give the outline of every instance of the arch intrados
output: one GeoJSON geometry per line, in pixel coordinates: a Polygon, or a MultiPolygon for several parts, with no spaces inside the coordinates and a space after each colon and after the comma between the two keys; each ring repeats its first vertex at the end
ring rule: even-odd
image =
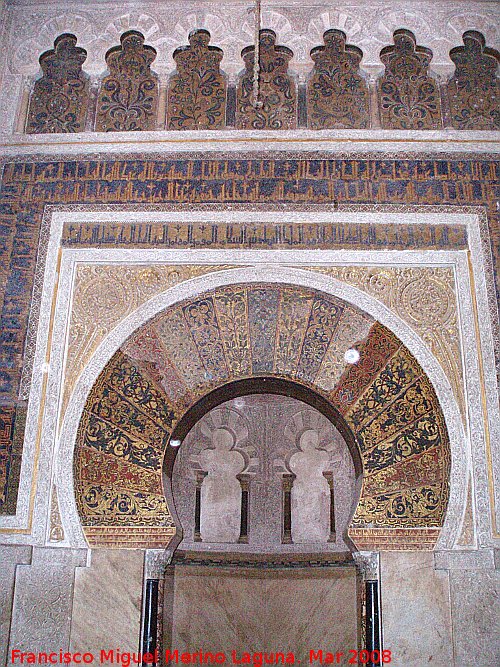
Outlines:
{"type": "MultiPolygon", "coordinates": [[[[354,435],[343,416],[327,399],[314,390],[291,380],[268,375],[249,378],[233,381],[218,387],[204,396],[187,410],[174,428],[169,441],[178,440],[182,442],[189,432],[201,418],[211,410],[232,399],[253,394],[270,394],[286,396],[296,399],[317,410],[334,425],[346,442],[354,464],[356,480],[362,475],[363,470],[361,454],[354,435]]],[[[176,456],[179,447],[167,446],[163,462],[163,472],[165,476],[171,479],[176,456]]]]}

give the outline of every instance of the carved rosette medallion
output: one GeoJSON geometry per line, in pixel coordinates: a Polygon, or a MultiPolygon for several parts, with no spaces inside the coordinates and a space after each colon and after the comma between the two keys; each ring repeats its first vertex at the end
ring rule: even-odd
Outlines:
{"type": "Polygon", "coordinates": [[[184,46],[175,50],[173,55],[177,68],[170,80],[168,94],[167,127],[172,130],[219,129],[225,127],[226,81],[220,70],[220,63],[223,57],[223,52],[219,47],[209,46],[210,34],[207,30],[195,30],[189,34],[189,46],[184,46]]]}
{"type": "Polygon", "coordinates": [[[36,81],[30,100],[26,128],[26,133],[67,133],[84,131],[89,101],[89,82],[81,67],[87,58],[87,52],[82,48],[76,46],[77,40],[75,35],[66,33],[59,36],[54,43],[54,49],[44,52],[39,59],[43,74],[41,78],[36,81]]]}
{"type": "Polygon", "coordinates": [[[497,75],[498,66],[500,61],[500,53],[485,46],[485,40],[482,34],[476,31],[468,31],[463,34],[464,46],[456,47],[450,51],[450,58],[455,64],[456,70],[447,85],[452,124],[456,129],[477,130],[491,130],[500,129],[500,82],[497,75]]]}
{"type": "Polygon", "coordinates": [[[156,57],[156,50],[152,47],[144,44],[144,35],[132,29],[121,36],[121,45],[111,48],[106,55],[109,74],[103,79],[98,98],[97,106],[96,131],[116,131],[155,130],[158,104],[158,81],[156,76],[151,70],[151,65],[156,57]]]}
{"type": "Polygon", "coordinates": [[[439,88],[435,80],[428,75],[429,64],[432,58],[432,50],[416,45],[416,38],[409,30],[402,29],[394,31],[394,45],[383,48],[380,53],[381,60],[385,66],[385,71],[378,83],[378,96],[381,122],[383,129],[438,129],[441,125],[441,108],[439,88]]]}
{"type": "Polygon", "coordinates": [[[344,32],[335,29],[326,31],[323,36],[325,46],[318,46],[311,50],[311,57],[315,64],[307,85],[307,109],[308,127],[312,129],[341,128],[367,128],[369,124],[369,94],[368,87],[358,68],[363,55],[360,49],[352,45],[346,44],[346,36],[344,32]]]}
{"type": "Polygon", "coordinates": [[[295,80],[288,73],[288,65],[294,53],[286,46],[276,46],[276,35],[273,30],[265,29],[260,31],[259,49],[260,47],[259,60],[260,69],[259,78],[259,97],[258,104],[254,106],[254,96],[253,79],[255,46],[247,46],[241,53],[246,69],[238,81],[237,94],[236,127],[240,129],[295,129],[297,125],[297,88],[295,80]]]}

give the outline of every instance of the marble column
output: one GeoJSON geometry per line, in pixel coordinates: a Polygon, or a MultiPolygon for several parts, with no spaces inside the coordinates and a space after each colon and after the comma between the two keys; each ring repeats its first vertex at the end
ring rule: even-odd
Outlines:
{"type": "Polygon", "coordinates": [[[28,546],[14,545],[0,545],[0,561],[2,565],[0,571],[0,666],[8,663],[7,659],[13,600],[16,572],[17,566],[31,563],[32,547],[28,546]]]}
{"type": "Polygon", "coordinates": [[[250,492],[250,475],[244,474],[240,474],[236,476],[240,482],[241,488],[241,511],[240,534],[238,541],[240,543],[248,544],[249,539],[248,529],[249,525],[249,514],[250,492]]]}
{"type": "Polygon", "coordinates": [[[380,558],[378,552],[359,552],[353,555],[364,582],[365,612],[364,624],[365,628],[364,647],[368,653],[369,659],[365,664],[369,667],[375,667],[380,664],[380,659],[383,649],[383,641],[381,607],[380,570],[380,558]]]}
{"type": "Polygon", "coordinates": [[[283,505],[282,530],[282,544],[292,544],[292,513],[291,494],[293,483],[295,476],[294,474],[283,474],[282,479],[283,505]]]}
{"type": "Polygon", "coordinates": [[[87,565],[87,549],[51,548],[33,547],[31,564],[18,565],[16,575],[9,650],[17,649],[21,651],[46,652],[68,650],[69,645],[73,600],[75,569],[87,565]]]}
{"type": "Polygon", "coordinates": [[[336,542],[336,531],[335,508],[335,496],[334,479],[333,472],[329,471],[323,473],[323,475],[326,479],[328,483],[330,492],[330,506],[329,510],[330,532],[328,542],[336,542]]]}
{"type": "Polygon", "coordinates": [[[194,534],[193,538],[195,542],[202,541],[201,532],[201,489],[203,481],[207,474],[205,471],[198,471],[196,475],[195,496],[195,511],[194,530],[194,534]]]}
{"type": "MultiPolygon", "coordinates": [[[[158,630],[158,622],[159,618],[158,609],[159,587],[159,579],[147,579],[145,589],[145,601],[143,607],[141,650],[143,655],[153,656],[157,654],[159,633],[158,630]]],[[[151,659],[144,658],[143,666],[146,667],[148,663],[151,664],[151,659]]],[[[152,663],[153,667],[156,667],[157,663],[156,658],[152,663]]]]}
{"type": "MultiPolygon", "coordinates": [[[[141,653],[158,656],[158,661],[153,661],[153,666],[162,665],[161,657],[164,651],[163,639],[165,634],[164,622],[166,613],[165,606],[169,607],[168,597],[169,593],[166,587],[168,578],[166,573],[173,556],[173,552],[166,550],[146,550],[144,564],[144,582],[141,627],[141,653]]],[[[143,667],[148,667],[148,661],[143,663],[143,667]]],[[[170,628],[171,619],[166,621],[170,628]]]]}

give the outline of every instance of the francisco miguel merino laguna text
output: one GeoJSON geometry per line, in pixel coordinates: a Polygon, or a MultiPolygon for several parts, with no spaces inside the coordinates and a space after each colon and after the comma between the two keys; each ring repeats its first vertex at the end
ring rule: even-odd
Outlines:
{"type": "MultiPolygon", "coordinates": [[[[84,665],[96,663],[105,664],[116,664],[126,667],[137,664],[156,666],[159,662],[159,652],[147,653],[123,652],[119,649],[101,650],[97,656],[90,652],[65,652],[61,649],[57,652],[23,652],[15,648],[11,653],[11,664],[73,664],[84,665]]],[[[265,665],[294,664],[301,661],[296,659],[294,652],[239,652],[235,650],[231,651],[230,662],[225,652],[211,652],[199,650],[193,653],[167,649],[165,653],[165,663],[198,664],[224,664],[229,662],[235,665],[252,665],[256,667],[261,667],[265,665]]],[[[309,664],[316,663],[329,665],[343,663],[343,658],[349,664],[360,664],[365,665],[369,662],[378,665],[384,665],[392,662],[392,653],[389,649],[381,651],[377,650],[372,651],[352,649],[347,652],[340,651],[330,652],[320,650],[309,650],[309,664]]]]}
{"type": "MultiPolygon", "coordinates": [[[[61,649],[57,652],[25,652],[14,648],[10,655],[12,664],[95,664],[118,664],[125,667],[136,664],[157,664],[159,660],[158,649],[151,653],[122,652],[120,649],[100,650],[99,654],[90,652],[65,652],[61,649]]],[[[224,651],[212,652],[199,650],[195,652],[183,652],[167,649],[165,653],[165,663],[190,664],[216,664],[253,665],[260,666],[270,664],[296,664],[296,658],[294,652],[240,652],[233,650],[228,658],[224,651]]],[[[321,652],[310,651],[310,662],[316,661],[323,662],[318,656],[321,652]]]]}
{"type": "MultiPolygon", "coordinates": [[[[91,652],[65,652],[61,649],[57,652],[23,652],[14,648],[11,652],[11,664],[83,664],[118,664],[125,667],[136,664],[149,664],[153,665],[159,663],[159,654],[157,649],[152,653],[123,652],[119,649],[101,650],[98,655],[91,652]]],[[[184,664],[224,664],[228,662],[241,665],[292,664],[296,663],[295,656],[292,652],[263,653],[259,652],[253,653],[232,651],[230,658],[223,652],[211,652],[199,650],[193,653],[167,649],[165,653],[165,663],[170,662],[184,664]]]]}

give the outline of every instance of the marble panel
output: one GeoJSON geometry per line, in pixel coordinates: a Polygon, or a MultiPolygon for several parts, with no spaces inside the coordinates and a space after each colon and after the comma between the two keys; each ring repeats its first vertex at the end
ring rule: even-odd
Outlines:
{"type": "Polygon", "coordinates": [[[0,558],[2,565],[0,569],[0,662],[3,665],[7,663],[7,651],[10,627],[13,600],[16,569],[17,565],[30,563],[31,557],[31,547],[25,546],[16,546],[0,545],[0,558]]]}
{"type": "Polygon", "coordinates": [[[307,429],[301,435],[298,442],[298,447],[301,451],[295,453],[290,457],[289,466],[295,477],[291,492],[291,510],[292,540],[299,543],[322,542],[327,542],[330,532],[330,490],[328,482],[323,474],[330,462],[330,457],[328,453],[320,448],[319,435],[316,429],[307,429]]]}
{"type": "Polygon", "coordinates": [[[381,552],[381,587],[384,648],[392,651],[391,667],[421,667],[428,664],[438,667],[448,667],[455,664],[453,658],[451,616],[449,597],[449,585],[447,573],[434,570],[433,554],[421,552],[381,552]]]}
{"type": "Polygon", "coordinates": [[[138,651],[140,634],[144,552],[137,550],[113,550],[101,549],[92,551],[90,567],[76,571],[70,643],[70,651],[88,651],[98,654],[101,649],[119,647],[121,651],[138,651]]]}
{"type": "Polygon", "coordinates": [[[309,650],[347,651],[357,646],[357,621],[356,572],[354,567],[310,569],[306,568],[291,571],[252,569],[217,569],[201,566],[175,567],[175,577],[172,640],[164,646],[184,651],[195,651],[201,646],[205,650],[224,651],[230,660],[234,649],[240,656],[242,651],[256,652],[294,651],[296,659],[309,663],[309,650]]]}
{"type": "Polygon", "coordinates": [[[451,599],[453,622],[453,639],[455,658],[455,664],[461,667],[474,667],[479,664],[483,667],[494,667],[500,664],[500,572],[496,570],[464,570],[450,572],[451,599]]]}
{"type": "Polygon", "coordinates": [[[188,550],[206,549],[209,541],[211,549],[223,549],[222,542],[235,542],[239,537],[241,493],[238,482],[232,499],[226,474],[232,463],[230,456],[243,456],[246,466],[231,473],[232,478],[241,471],[249,480],[249,503],[248,544],[231,544],[231,552],[244,551],[288,552],[307,549],[335,551],[348,551],[344,537],[355,502],[355,476],[353,463],[348,447],[339,432],[320,412],[294,398],[269,394],[253,394],[228,401],[211,410],[196,423],[187,435],[177,453],[172,476],[172,493],[178,517],[183,529],[183,540],[179,548],[188,550]],[[217,494],[211,503],[207,503],[208,495],[204,489],[209,478],[205,477],[201,492],[201,525],[203,542],[194,542],[195,493],[197,471],[208,471],[206,457],[208,453],[215,454],[214,437],[222,431],[233,433],[232,451],[220,452],[220,460],[215,469],[222,473],[216,484],[217,494]],[[282,544],[283,519],[282,514],[283,493],[282,488],[283,474],[297,474],[292,491],[292,508],[293,544],[282,544]],[[333,473],[336,538],[329,542],[329,515],[330,491],[322,470],[333,473]],[[215,538],[232,528],[227,513],[229,508],[237,521],[233,538],[215,538]],[[308,457],[302,449],[306,433],[317,447],[308,457]],[[320,461],[312,464],[318,457],[320,461]]]}
{"type": "Polygon", "coordinates": [[[234,450],[235,439],[231,431],[225,428],[218,428],[213,431],[211,441],[211,447],[204,449],[200,455],[200,462],[207,473],[201,488],[201,537],[206,542],[237,542],[240,534],[241,506],[241,487],[237,475],[244,470],[246,462],[241,453],[234,450]]]}
{"type": "Polygon", "coordinates": [[[34,547],[31,565],[18,565],[16,577],[9,650],[17,649],[21,651],[44,652],[67,650],[69,645],[75,569],[86,565],[87,549],[71,549],[34,547]]]}

